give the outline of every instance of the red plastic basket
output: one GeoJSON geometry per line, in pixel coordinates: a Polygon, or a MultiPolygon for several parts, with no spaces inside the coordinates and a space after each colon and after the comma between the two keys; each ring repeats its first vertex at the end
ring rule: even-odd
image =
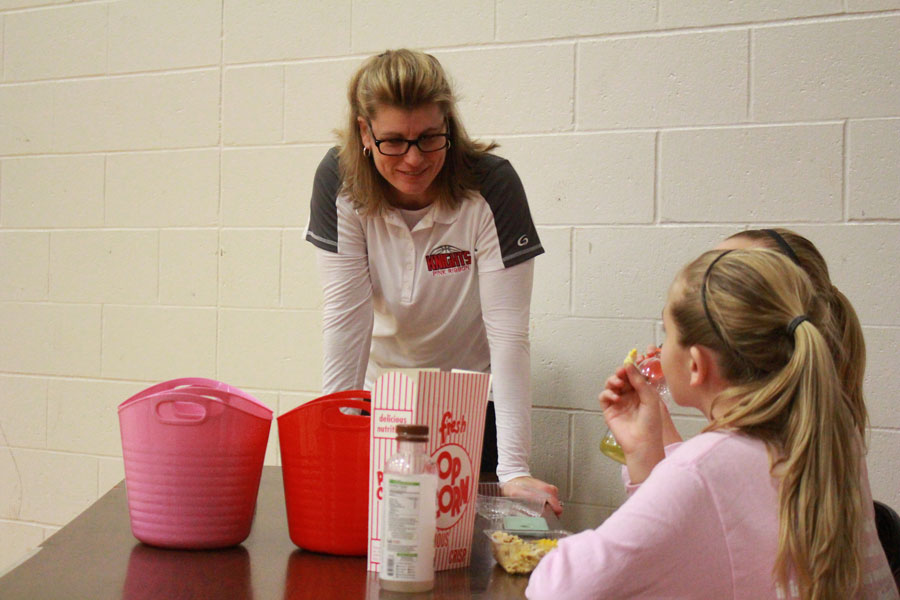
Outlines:
{"type": "Polygon", "coordinates": [[[353,390],[327,395],[300,406],[277,418],[289,533],[291,540],[302,549],[337,555],[364,556],[367,550],[368,477],[370,416],[366,415],[344,414],[340,408],[370,410],[370,392],[353,390]]]}

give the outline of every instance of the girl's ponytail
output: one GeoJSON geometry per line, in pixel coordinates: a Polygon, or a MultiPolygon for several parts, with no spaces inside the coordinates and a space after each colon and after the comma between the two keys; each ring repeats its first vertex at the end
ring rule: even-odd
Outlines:
{"type": "Polygon", "coordinates": [[[805,598],[850,598],[860,582],[860,525],[863,515],[859,485],[859,459],[860,441],[847,423],[852,422],[847,404],[843,402],[828,344],[812,322],[803,322],[794,333],[794,352],[782,372],[793,391],[793,407],[787,414],[780,457],[774,461],[773,470],[781,475],[779,498],[779,542],[776,560],[776,578],[783,583],[795,571],[805,598]]]}
{"type": "Polygon", "coordinates": [[[861,439],[865,440],[866,428],[868,424],[868,417],[863,396],[863,381],[866,362],[866,351],[862,328],[855,310],[845,295],[832,284],[831,292],[827,297],[835,328],[832,350],[837,357],[836,364],[839,376],[848,398],[848,403],[854,420],[857,424],[861,439]]]}

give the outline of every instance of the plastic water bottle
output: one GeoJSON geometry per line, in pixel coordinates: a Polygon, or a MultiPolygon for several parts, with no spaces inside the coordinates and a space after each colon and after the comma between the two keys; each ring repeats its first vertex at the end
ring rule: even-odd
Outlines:
{"type": "MultiPolygon", "coordinates": [[[[662,371],[658,350],[650,353],[636,365],[639,372],[656,388],[662,401],[666,404],[667,408],[672,408],[672,399],[662,371]]],[[[608,427],[606,433],[600,443],[600,449],[603,454],[616,461],[625,464],[625,454],[608,427]]]]}
{"type": "Polygon", "coordinates": [[[431,590],[434,584],[434,565],[437,504],[437,468],[427,451],[429,428],[425,425],[398,425],[396,429],[398,445],[397,451],[389,458],[384,467],[384,496],[382,504],[381,555],[379,570],[380,589],[404,592],[419,592],[431,590]]]}

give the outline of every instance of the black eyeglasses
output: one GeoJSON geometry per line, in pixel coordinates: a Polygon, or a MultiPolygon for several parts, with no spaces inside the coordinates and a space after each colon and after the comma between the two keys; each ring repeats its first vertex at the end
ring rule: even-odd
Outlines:
{"type": "Polygon", "coordinates": [[[445,133],[431,134],[422,135],[415,139],[394,138],[386,139],[378,139],[374,136],[371,121],[367,120],[369,131],[379,152],[384,155],[389,156],[398,156],[405,155],[409,150],[411,146],[415,145],[422,153],[430,153],[445,149],[451,145],[449,132],[445,133]]]}

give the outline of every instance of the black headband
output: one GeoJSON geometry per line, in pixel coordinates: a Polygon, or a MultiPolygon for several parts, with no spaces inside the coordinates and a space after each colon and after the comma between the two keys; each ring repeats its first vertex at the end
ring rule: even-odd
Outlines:
{"type": "Polygon", "coordinates": [[[783,237],[778,232],[773,229],[762,229],[762,231],[771,237],[778,245],[784,254],[790,258],[795,264],[802,267],[799,258],[795,252],[783,237]]]}
{"type": "Polygon", "coordinates": [[[707,293],[708,281],[711,271],[716,263],[733,250],[727,250],[723,252],[712,261],[705,272],[701,289],[701,295],[702,305],[707,318],[713,330],[716,334],[726,346],[730,346],[727,342],[713,319],[708,307],[707,300],[707,293]]]}

